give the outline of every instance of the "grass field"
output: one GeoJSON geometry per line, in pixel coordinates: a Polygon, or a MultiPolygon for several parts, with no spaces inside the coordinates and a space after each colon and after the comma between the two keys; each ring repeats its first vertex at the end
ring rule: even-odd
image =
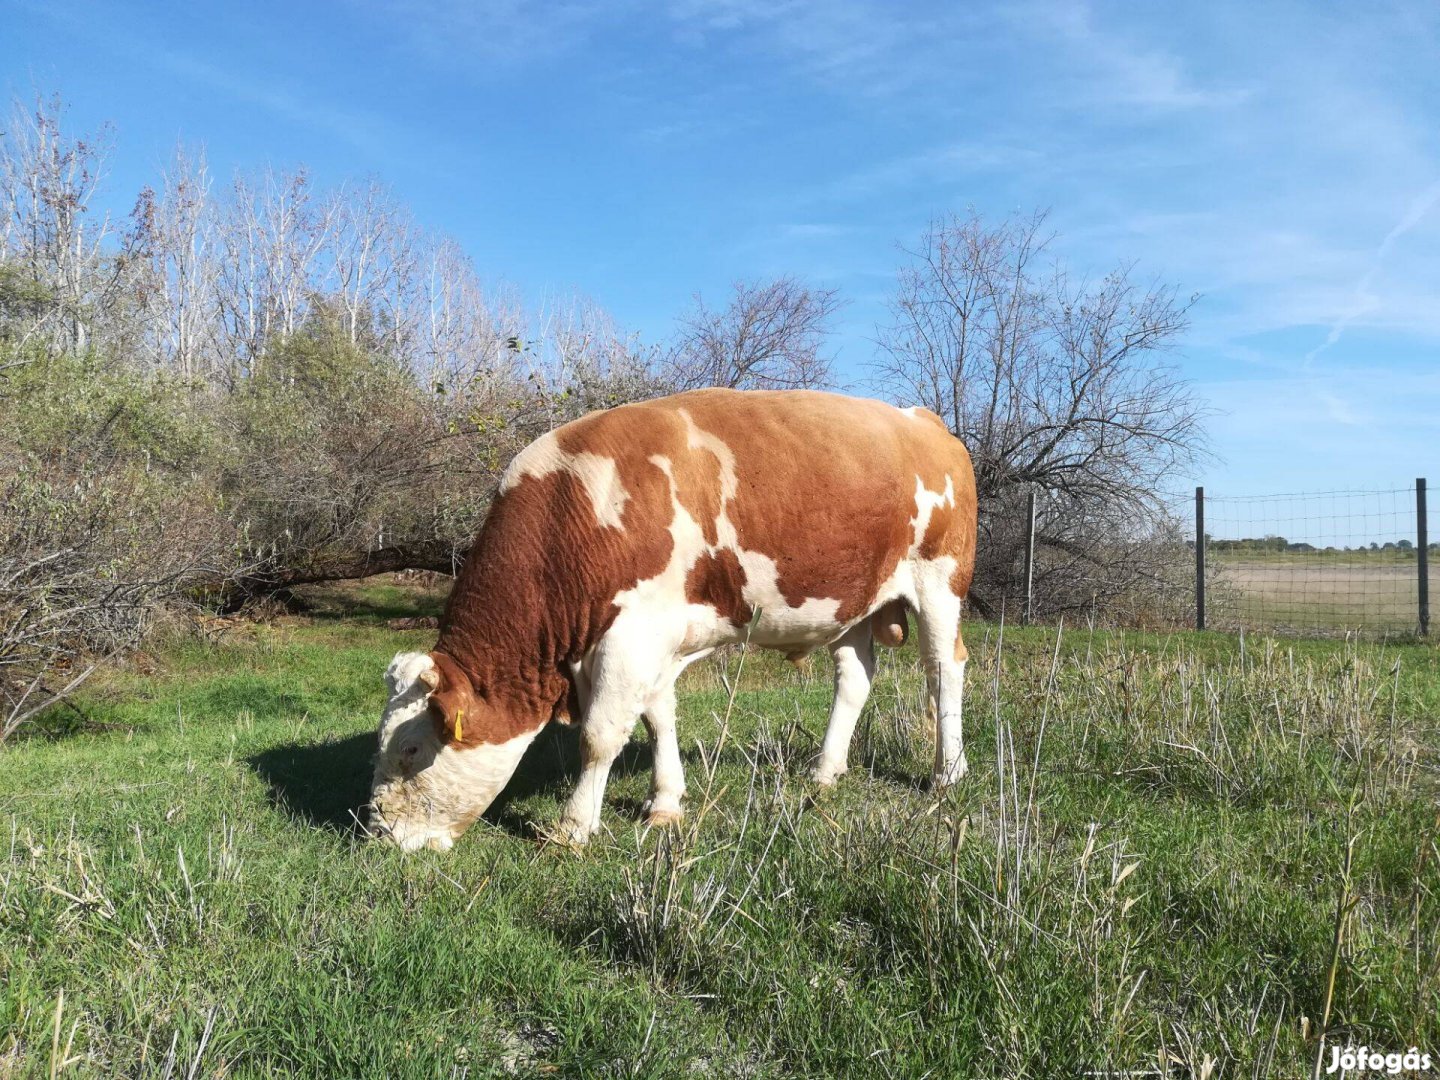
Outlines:
{"type": "Polygon", "coordinates": [[[389,632],[384,619],[428,609],[433,595],[376,587],[322,594],[315,614],[157,649],[150,673],[115,676],[37,733],[0,750],[0,1076],[627,1077],[1060,1077],[1113,1069],[1171,1077],[1308,1076],[1325,1026],[1327,1042],[1440,1052],[1440,858],[1437,844],[1440,654],[1435,648],[1233,639],[970,627],[969,779],[938,802],[926,792],[929,751],[914,655],[887,652],[844,781],[827,793],[803,779],[828,709],[829,673],[822,657],[802,672],[759,654],[692,672],[681,693],[681,739],[690,785],[688,824],[676,834],[646,833],[634,820],[648,783],[648,746],[633,742],[612,779],[604,835],[583,855],[536,843],[533,826],[555,818],[577,767],[573,733],[558,730],[537,742],[505,800],[451,852],[407,855],[355,839],[348,812],[365,798],[384,664],[396,649],[429,647],[434,631],[389,632]]]}
{"type": "MultiPolygon", "coordinates": [[[[1302,632],[1415,634],[1418,624],[1418,578],[1415,558],[1387,552],[1316,552],[1261,554],[1215,553],[1210,557],[1213,597],[1210,605],[1211,625],[1277,628],[1302,632]]],[[[1440,565],[1429,568],[1431,594],[1440,606],[1440,565]]]]}

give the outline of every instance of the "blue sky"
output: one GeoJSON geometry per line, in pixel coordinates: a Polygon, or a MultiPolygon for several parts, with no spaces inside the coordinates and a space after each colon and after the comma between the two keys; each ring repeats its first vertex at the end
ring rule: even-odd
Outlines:
{"type": "Polygon", "coordinates": [[[1138,273],[1202,295],[1177,360],[1218,412],[1211,426],[1219,461],[1196,477],[1217,493],[1396,487],[1421,474],[1440,484],[1440,4],[1311,2],[900,4],[854,0],[613,0],[609,3],[456,2],[100,4],[0,2],[0,83],[11,95],[61,91],[77,129],[114,121],[109,190],[119,210],[163,169],[178,140],[203,144],[218,175],[266,163],[309,165],[322,183],[378,175],[429,225],[457,236],[486,275],[513,283],[534,300],[570,290],[591,296],[647,340],[664,337],[696,291],[718,301],[733,279],[792,273],[840,290],[849,301],[834,344],[842,377],[860,387],[897,264],[933,214],[973,207],[990,216],[1047,206],[1060,237],[1053,250],[1076,270],[1096,274],[1133,259],[1138,273]]]}

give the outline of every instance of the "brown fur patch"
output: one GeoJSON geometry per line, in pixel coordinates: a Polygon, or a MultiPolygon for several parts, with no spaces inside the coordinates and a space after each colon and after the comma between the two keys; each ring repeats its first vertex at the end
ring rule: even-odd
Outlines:
{"type": "Polygon", "coordinates": [[[430,657],[435,664],[438,677],[429,698],[432,715],[436,721],[437,731],[443,741],[456,745],[474,745],[484,740],[483,735],[493,724],[493,719],[487,715],[489,707],[479,699],[468,675],[450,656],[442,652],[431,652],[430,657]],[[460,738],[456,737],[457,723],[460,729],[460,738]]]}
{"type": "Polygon", "coordinates": [[[809,597],[839,600],[838,620],[846,623],[864,614],[911,544],[917,476],[929,492],[945,491],[947,477],[953,483],[956,505],[935,509],[924,539],[924,557],[953,556],[958,564],[953,586],[961,596],[967,591],[974,557],[975,487],[968,454],[935,414],[920,410],[912,418],[881,402],[808,391],[783,392],[702,390],[662,400],[687,411],[700,429],[721,439],[735,454],[739,492],[728,509],[742,548],[769,554],[779,566],[779,589],[787,602],[796,607],[809,597]]]}
{"type": "Polygon", "coordinates": [[[714,546],[718,540],[717,527],[722,505],[720,461],[712,454],[703,450],[687,450],[678,464],[672,460],[672,470],[675,474],[677,499],[699,526],[706,544],[714,546]]]}
{"type": "Polygon", "coordinates": [[[746,627],[753,616],[753,611],[743,598],[745,574],[735,553],[727,548],[711,554],[703,554],[693,565],[687,575],[685,586],[686,599],[691,603],[708,605],[737,627],[746,627]]]}
{"type": "Polygon", "coordinates": [[[599,524],[583,485],[568,472],[554,472],[542,478],[528,477],[496,500],[448,600],[437,647],[453,655],[494,705],[480,742],[499,743],[536,728],[570,706],[569,666],[601,637],[616,614],[611,600],[621,591],[665,568],[673,545],[668,531],[655,525],[670,518],[669,485],[657,467],[645,465],[654,475],[648,483],[631,485],[619,531],[599,524]]]}

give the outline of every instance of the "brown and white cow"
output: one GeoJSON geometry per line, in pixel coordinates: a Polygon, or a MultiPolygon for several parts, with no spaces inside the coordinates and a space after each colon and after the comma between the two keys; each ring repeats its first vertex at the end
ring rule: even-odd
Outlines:
{"type": "Polygon", "coordinates": [[[907,608],[914,613],[937,724],[934,782],[947,786],[967,771],[960,724],[966,651],[960,636],[961,605],[971,581],[976,537],[976,488],[968,451],[932,412],[819,392],[738,392],[715,388],[589,414],[536,440],[512,461],[450,597],[434,650],[396,655],[386,674],[389,698],[381,723],[372,795],[372,830],[405,848],[448,848],[504,788],[530,742],[552,718],[581,722],[582,774],[556,835],[583,844],[597,828],[609,769],[642,716],[652,734],[655,772],[645,814],[652,825],[678,821],[685,786],[676,733],[675,681],[685,667],[723,644],[744,640],[795,655],[828,646],[835,660],[835,699],[813,778],[830,785],[846,770],[848,743],[871,686],[874,642],[900,644],[907,608]]]}

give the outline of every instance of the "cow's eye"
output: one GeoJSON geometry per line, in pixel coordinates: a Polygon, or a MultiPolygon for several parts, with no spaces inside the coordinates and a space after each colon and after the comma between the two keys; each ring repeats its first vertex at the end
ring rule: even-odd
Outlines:
{"type": "Polygon", "coordinates": [[[402,755],[408,759],[414,757],[418,751],[418,746],[413,744],[404,748],[402,755]]]}

